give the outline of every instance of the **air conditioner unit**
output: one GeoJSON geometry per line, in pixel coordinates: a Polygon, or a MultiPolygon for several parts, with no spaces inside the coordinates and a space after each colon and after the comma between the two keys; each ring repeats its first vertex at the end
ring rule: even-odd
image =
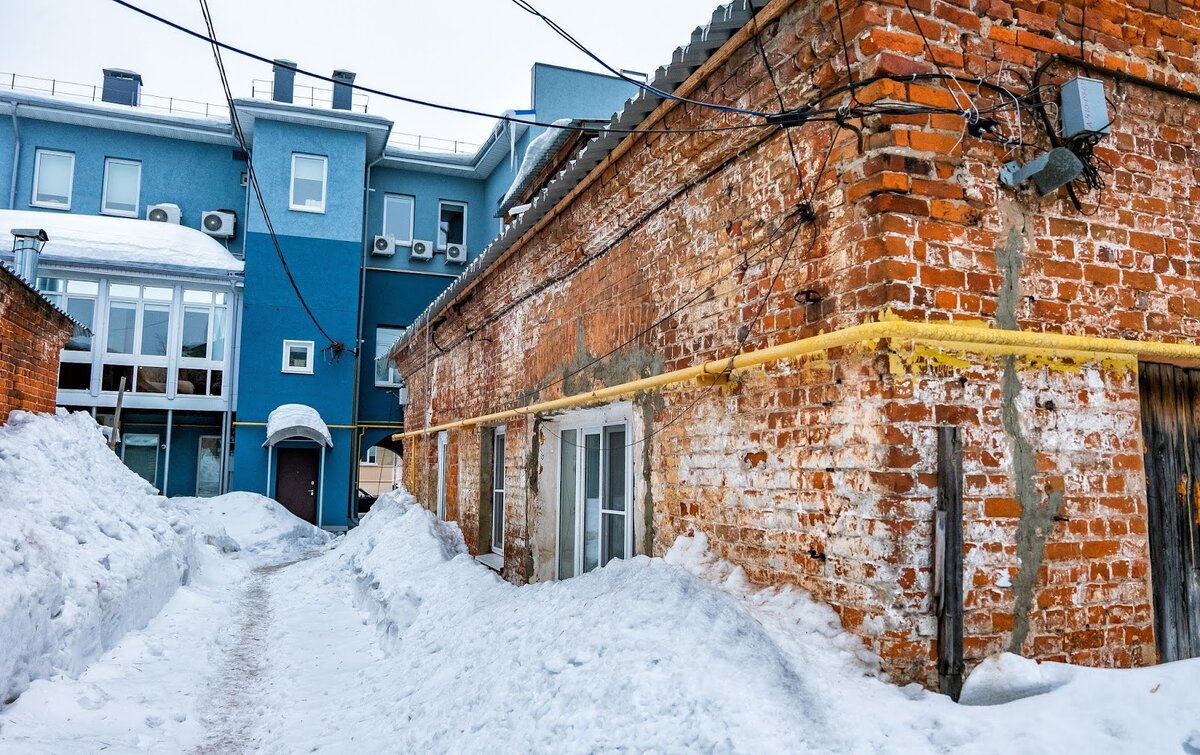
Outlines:
{"type": "Polygon", "coordinates": [[[410,250],[410,258],[416,260],[431,260],[433,256],[433,245],[431,241],[417,240],[413,240],[410,250]]]}
{"type": "Polygon", "coordinates": [[[180,224],[181,220],[181,210],[178,205],[170,203],[148,205],[146,219],[150,221],[180,224]]]}
{"type": "Polygon", "coordinates": [[[390,257],[394,256],[396,244],[394,238],[387,236],[375,235],[371,252],[371,256],[390,257]]]}
{"type": "Polygon", "coordinates": [[[209,235],[219,238],[230,238],[235,235],[236,215],[235,211],[222,209],[223,210],[206,211],[202,213],[202,230],[209,235]]]}
{"type": "Polygon", "coordinates": [[[456,264],[466,264],[467,260],[467,252],[465,246],[461,244],[447,244],[445,248],[446,262],[456,264]]]}

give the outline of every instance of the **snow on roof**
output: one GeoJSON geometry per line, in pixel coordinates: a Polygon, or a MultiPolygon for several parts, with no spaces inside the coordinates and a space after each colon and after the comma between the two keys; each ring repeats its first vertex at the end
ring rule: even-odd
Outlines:
{"type": "MultiPolygon", "coordinates": [[[[501,201],[496,217],[502,217],[516,204],[518,199],[528,188],[531,180],[542,171],[553,156],[576,132],[565,128],[548,128],[529,142],[517,173],[501,201]]],[[[554,121],[552,125],[564,127],[576,125],[578,121],[571,118],[563,118],[554,121]]]]}
{"type": "Polygon", "coordinates": [[[315,409],[303,404],[283,404],[274,409],[268,416],[265,440],[262,447],[270,447],[285,439],[297,437],[307,438],[323,444],[328,447],[333,447],[332,439],[326,424],[315,409]]]}
{"type": "Polygon", "coordinates": [[[0,236],[15,228],[43,228],[50,238],[43,247],[42,258],[47,261],[65,260],[129,266],[223,273],[243,272],[244,264],[213,238],[193,228],[175,224],[134,219],[51,212],[0,210],[0,236]]]}

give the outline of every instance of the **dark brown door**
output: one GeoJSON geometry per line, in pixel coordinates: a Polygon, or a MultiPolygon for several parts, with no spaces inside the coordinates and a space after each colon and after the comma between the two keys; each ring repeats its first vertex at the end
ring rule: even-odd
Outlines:
{"type": "Polygon", "coordinates": [[[1156,643],[1161,661],[1171,661],[1200,656],[1200,529],[1197,519],[1197,474],[1200,470],[1200,370],[1187,370],[1167,365],[1141,364],[1140,369],[1141,406],[1147,485],[1148,515],[1156,643]]]}
{"type": "Polygon", "coordinates": [[[319,450],[307,448],[280,448],[276,450],[277,458],[276,499],[295,515],[311,523],[316,524],[316,514],[320,463],[319,450]]]}

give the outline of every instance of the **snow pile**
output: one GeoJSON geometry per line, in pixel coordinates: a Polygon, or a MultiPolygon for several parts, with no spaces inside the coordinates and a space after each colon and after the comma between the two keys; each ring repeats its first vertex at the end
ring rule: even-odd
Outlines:
{"type": "Polygon", "coordinates": [[[241,272],[245,265],[213,238],[198,230],[182,225],[136,219],[34,211],[0,210],[0,229],[21,228],[40,228],[45,230],[49,238],[43,249],[43,257],[48,260],[79,260],[159,266],[163,265],[217,272],[241,272]]]}
{"type": "Polygon", "coordinates": [[[188,578],[196,557],[191,522],[140,477],[126,468],[108,448],[95,421],[87,414],[34,415],[17,411],[0,430],[0,704],[26,690],[31,680],[56,673],[77,674],[99,655],[113,646],[128,630],[144,626],[188,578]]]}
{"type": "Polygon", "coordinates": [[[544,168],[552,156],[575,132],[565,127],[575,125],[576,121],[571,118],[562,118],[554,121],[552,125],[559,128],[548,128],[531,140],[526,149],[517,172],[500,203],[500,211],[505,212],[513,206],[520,195],[529,188],[529,182],[537,172],[544,168]]]}
{"type": "Polygon", "coordinates": [[[295,516],[275,500],[254,493],[234,492],[222,496],[207,498],[174,498],[171,502],[187,511],[197,522],[197,528],[203,532],[205,541],[227,553],[242,553],[256,563],[279,563],[297,560],[327,546],[334,536],[295,516]]]}

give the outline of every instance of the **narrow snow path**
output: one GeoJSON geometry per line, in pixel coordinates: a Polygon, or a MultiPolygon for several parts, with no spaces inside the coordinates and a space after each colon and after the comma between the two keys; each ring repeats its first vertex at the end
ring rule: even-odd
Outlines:
{"type": "Polygon", "coordinates": [[[280,567],[259,567],[244,583],[234,620],[219,638],[218,643],[223,649],[222,657],[209,680],[202,722],[208,733],[201,745],[193,751],[199,755],[231,755],[244,752],[252,752],[259,746],[255,731],[257,720],[263,715],[262,688],[265,664],[267,634],[273,618],[269,596],[269,575],[280,567]]]}

